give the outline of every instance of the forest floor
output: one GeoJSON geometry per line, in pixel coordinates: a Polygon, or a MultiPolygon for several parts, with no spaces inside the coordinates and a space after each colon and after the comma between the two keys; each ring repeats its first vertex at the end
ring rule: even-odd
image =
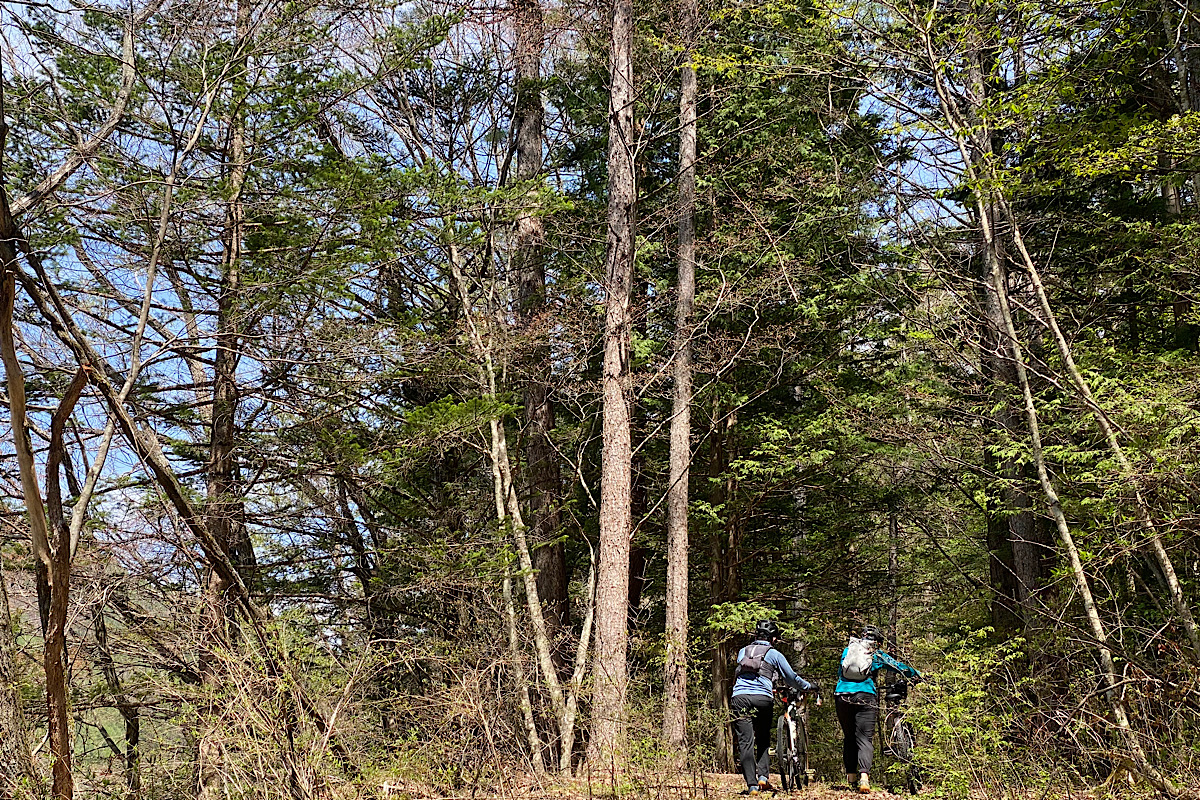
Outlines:
{"type": "MultiPolygon", "coordinates": [[[[516,800],[647,800],[732,800],[741,796],[745,787],[741,775],[714,773],[652,777],[646,775],[634,776],[624,787],[581,778],[569,779],[516,779],[488,789],[464,787],[454,792],[437,791],[431,787],[419,787],[410,783],[385,785],[379,796],[384,800],[516,800]]],[[[868,800],[891,800],[905,795],[893,793],[880,786],[866,794],[853,791],[844,783],[817,781],[808,787],[791,792],[766,793],[763,800],[851,800],[856,797],[868,800]]],[[[1090,797],[1090,793],[1075,793],[1071,796],[1080,800],[1090,797]]],[[[973,794],[972,800],[985,800],[987,794],[973,794]]],[[[772,774],[772,783],[779,777],[772,774]]]]}

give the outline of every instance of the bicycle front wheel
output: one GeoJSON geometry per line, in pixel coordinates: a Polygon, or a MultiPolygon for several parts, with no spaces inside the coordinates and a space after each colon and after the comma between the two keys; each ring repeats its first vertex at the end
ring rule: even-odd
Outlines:
{"type": "Polygon", "coordinates": [[[789,721],[785,713],[779,717],[777,724],[776,753],[782,791],[791,791],[796,788],[796,761],[789,721]]]}
{"type": "Polygon", "coordinates": [[[794,771],[794,783],[798,786],[807,787],[809,783],[808,737],[806,724],[801,720],[796,720],[794,724],[795,738],[795,744],[793,757],[794,771]]]}

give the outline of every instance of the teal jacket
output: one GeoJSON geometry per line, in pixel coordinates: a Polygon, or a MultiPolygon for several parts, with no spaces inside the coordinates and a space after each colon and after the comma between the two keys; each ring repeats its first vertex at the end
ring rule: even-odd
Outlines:
{"type": "MultiPolygon", "coordinates": [[[[891,668],[910,678],[918,678],[922,675],[913,668],[901,662],[882,651],[875,651],[873,658],[870,673],[864,681],[851,681],[844,678],[842,673],[841,660],[839,660],[838,681],[835,691],[835,695],[861,693],[877,694],[875,683],[875,675],[880,669],[891,668]]],[[[843,650],[842,659],[846,657],[848,647],[843,650]]]]}

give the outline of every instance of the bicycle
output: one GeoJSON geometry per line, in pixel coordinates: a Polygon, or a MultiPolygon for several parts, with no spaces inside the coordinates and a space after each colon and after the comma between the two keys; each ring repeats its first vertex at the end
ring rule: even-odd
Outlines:
{"type": "MultiPolygon", "coordinates": [[[[915,732],[913,727],[905,718],[903,704],[907,699],[910,682],[903,678],[885,687],[885,709],[880,721],[884,753],[895,759],[893,766],[888,772],[889,776],[899,770],[904,782],[904,787],[912,794],[918,794],[923,783],[920,769],[915,763],[913,754],[915,746],[915,732]],[[897,764],[902,766],[896,770],[897,764]]],[[[891,785],[886,787],[891,791],[891,785]]]]}
{"type": "Polygon", "coordinates": [[[789,686],[776,687],[776,696],[785,707],[777,722],[776,750],[782,790],[789,791],[808,786],[814,776],[808,765],[808,741],[807,722],[809,695],[815,696],[817,706],[822,705],[819,689],[798,692],[789,686]]]}

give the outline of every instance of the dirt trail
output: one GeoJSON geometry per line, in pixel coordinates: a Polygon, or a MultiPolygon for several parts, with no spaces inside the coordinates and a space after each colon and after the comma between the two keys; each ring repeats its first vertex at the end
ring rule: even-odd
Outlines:
{"type": "MultiPolygon", "coordinates": [[[[473,791],[440,792],[433,788],[409,782],[389,782],[383,786],[379,796],[385,800],[555,800],[685,800],[732,800],[743,797],[744,783],[740,775],[712,773],[670,776],[634,776],[623,786],[615,787],[605,782],[593,780],[590,785],[586,779],[554,779],[541,782],[530,779],[507,782],[505,786],[473,791]]],[[[775,792],[756,795],[764,800],[893,800],[898,796],[878,787],[870,793],[852,792],[847,785],[817,782],[810,786],[791,792],[775,792]]]]}
{"type": "MultiPolygon", "coordinates": [[[[817,781],[809,786],[790,792],[779,791],[774,794],[757,795],[765,800],[785,800],[790,797],[799,800],[850,800],[857,798],[864,800],[893,800],[897,796],[880,787],[868,793],[853,791],[844,783],[832,784],[828,782],[817,781]]],[[[714,773],[705,773],[704,780],[711,798],[731,798],[740,796],[740,792],[745,788],[743,780],[740,775],[730,775],[714,773]]],[[[772,782],[777,781],[778,776],[772,773],[772,782]]]]}

